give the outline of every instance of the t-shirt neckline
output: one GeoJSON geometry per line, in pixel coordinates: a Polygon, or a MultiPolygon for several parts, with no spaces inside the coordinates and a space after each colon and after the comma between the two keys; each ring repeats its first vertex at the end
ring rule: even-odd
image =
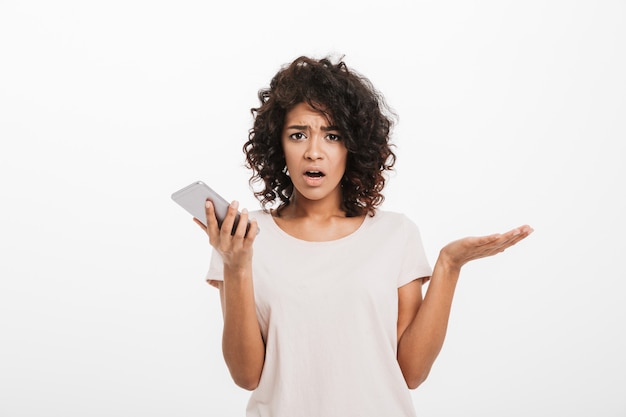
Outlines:
{"type": "MultiPolygon", "coordinates": [[[[366,214],[363,220],[357,229],[345,236],[336,239],[323,241],[310,241],[298,238],[288,233],[277,224],[271,212],[268,212],[269,220],[272,229],[273,229],[278,233],[294,242],[307,245],[327,245],[339,243],[354,239],[369,225],[372,219],[372,215],[366,214]]],[[[379,214],[378,210],[376,214],[379,214]]]]}

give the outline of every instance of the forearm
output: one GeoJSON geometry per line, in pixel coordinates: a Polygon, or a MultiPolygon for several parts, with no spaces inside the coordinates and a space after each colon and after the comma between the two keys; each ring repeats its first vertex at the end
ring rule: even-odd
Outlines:
{"type": "Polygon", "coordinates": [[[257,319],[252,280],[252,275],[250,271],[232,271],[225,267],[224,276],[224,297],[223,302],[224,322],[222,342],[222,347],[225,361],[236,384],[245,389],[252,390],[258,385],[264,362],[265,352],[265,346],[257,319]]]}
{"type": "Polygon", "coordinates": [[[426,378],[443,345],[446,334],[453,298],[460,272],[459,268],[452,267],[440,256],[435,265],[426,295],[416,315],[403,334],[398,344],[398,361],[409,388],[417,388],[426,378]]]}

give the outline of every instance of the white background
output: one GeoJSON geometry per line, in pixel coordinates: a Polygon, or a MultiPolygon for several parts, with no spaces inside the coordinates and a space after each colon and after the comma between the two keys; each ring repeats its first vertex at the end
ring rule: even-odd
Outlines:
{"type": "Polygon", "coordinates": [[[431,263],[443,244],[458,237],[504,231],[527,222],[537,230],[529,239],[501,255],[466,266],[458,288],[446,343],[427,381],[413,395],[419,416],[626,416],[626,318],[624,257],[626,153],[626,4],[622,1],[323,1],[303,3],[288,1],[22,1],[0,0],[0,416],[243,416],[248,394],[231,382],[220,353],[221,317],[217,292],[202,281],[211,251],[206,238],[169,194],[198,178],[251,209],[259,208],[248,187],[241,146],[246,138],[257,93],[281,66],[299,55],[344,55],[348,65],[369,77],[400,116],[394,135],[399,161],[387,189],[384,208],[404,212],[419,224],[431,263]]]}

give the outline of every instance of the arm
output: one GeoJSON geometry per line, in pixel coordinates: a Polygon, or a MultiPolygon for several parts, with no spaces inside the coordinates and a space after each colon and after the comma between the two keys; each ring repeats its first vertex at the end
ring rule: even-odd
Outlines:
{"type": "Polygon", "coordinates": [[[427,377],[433,364],[441,349],[445,338],[453,298],[462,266],[469,261],[498,254],[528,236],[533,230],[528,226],[523,226],[505,233],[481,237],[471,237],[458,240],[446,245],[441,251],[435,265],[427,293],[422,302],[421,291],[421,280],[417,280],[400,288],[399,293],[398,341],[398,361],[408,386],[412,389],[417,388],[427,377]]]}
{"type": "Polygon", "coordinates": [[[247,234],[248,212],[243,210],[235,233],[232,237],[229,232],[232,228],[237,211],[237,203],[233,202],[230,206],[221,228],[219,230],[212,203],[206,203],[207,228],[199,220],[193,219],[209,236],[211,245],[219,252],[224,261],[224,281],[217,284],[220,291],[224,323],[222,339],[222,348],[225,361],[235,383],[245,389],[252,390],[256,388],[260,379],[265,357],[265,346],[257,319],[252,278],[252,249],[258,226],[254,220],[250,221],[250,228],[247,234]]]}

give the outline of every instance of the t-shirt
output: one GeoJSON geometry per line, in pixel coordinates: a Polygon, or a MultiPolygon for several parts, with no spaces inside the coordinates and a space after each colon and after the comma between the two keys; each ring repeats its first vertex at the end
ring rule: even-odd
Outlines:
{"type": "MultiPolygon", "coordinates": [[[[255,241],[252,268],[257,317],[266,346],[264,366],[258,387],[252,392],[247,408],[247,417],[400,417],[415,416],[412,398],[397,361],[398,288],[418,278],[431,276],[432,271],[426,258],[418,227],[403,214],[378,210],[374,217],[366,216],[360,227],[348,236],[333,241],[311,242],[298,239],[288,234],[277,225],[270,214],[258,211],[251,214],[258,220],[260,232],[255,241]]],[[[223,264],[219,254],[214,250],[206,280],[223,280],[223,264]]]]}

